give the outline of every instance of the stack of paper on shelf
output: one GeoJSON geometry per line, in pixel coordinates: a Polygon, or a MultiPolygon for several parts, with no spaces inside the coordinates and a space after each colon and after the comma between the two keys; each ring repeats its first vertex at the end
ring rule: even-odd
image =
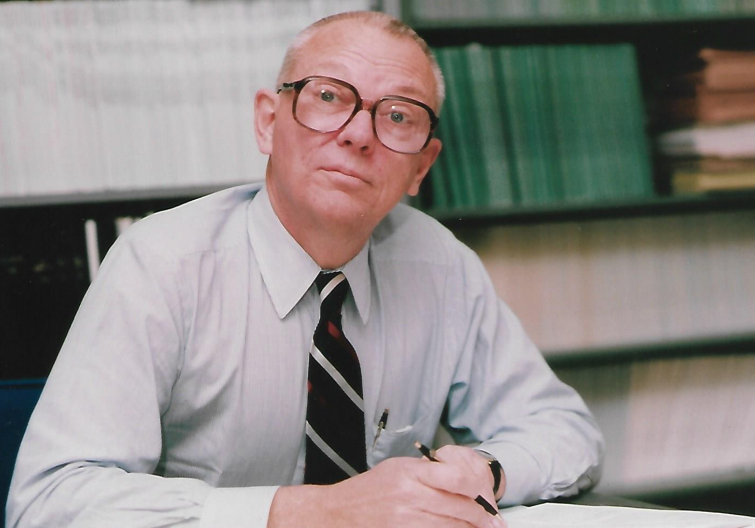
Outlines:
{"type": "Polygon", "coordinates": [[[497,208],[514,205],[540,205],[627,199],[653,195],[652,178],[645,129],[644,110],[634,48],[627,44],[610,45],[515,46],[488,47],[473,44],[463,47],[447,47],[434,50],[447,82],[447,101],[443,109],[437,135],[445,145],[435,166],[431,169],[429,207],[438,210],[474,208],[497,208]]]}
{"type": "Polygon", "coordinates": [[[273,88],[286,47],[298,31],[318,18],[338,11],[369,8],[368,0],[308,0],[236,2],[135,2],[116,0],[105,2],[0,2],[0,196],[48,195],[128,190],[218,187],[264,179],[266,157],[258,152],[252,123],[254,94],[261,87],[273,88]]]}
{"type": "Polygon", "coordinates": [[[752,397],[752,388],[755,381],[755,353],[743,354],[728,354],[723,349],[719,355],[693,358],[680,358],[634,363],[632,371],[627,420],[623,480],[628,489],[641,490],[645,487],[660,489],[681,486],[692,486],[696,482],[744,478],[755,474],[755,452],[752,448],[755,437],[755,402],[752,397]]]}
{"type": "Polygon", "coordinates": [[[517,226],[505,225],[459,234],[482,258],[499,295],[511,306],[532,338],[547,354],[555,356],[563,352],[732,335],[749,334],[755,326],[755,274],[752,269],[755,258],[755,210],[725,213],[603,220],[599,222],[570,222],[517,226]]]}
{"type": "Polygon", "coordinates": [[[556,372],[560,379],[576,389],[590,408],[605,437],[606,445],[603,474],[597,490],[610,495],[632,495],[695,487],[705,482],[723,483],[750,480],[755,476],[755,452],[751,449],[755,438],[755,402],[751,396],[755,377],[755,347],[748,353],[732,353],[723,343],[715,355],[664,359],[645,359],[601,363],[601,357],[596,355],[596,366],[556,366],[556,372]]]}
{"type": "Polygon", "coordinates": [[[660,110],[662,120],[678,126],[658,136],[658,148],[668,159],[672,190],[676,193],[699,193],[755,189],[755,51],[732,51],[703,49],[699,53],[693,69],[671,78],[666,89],[667,93],[660,110]]]}

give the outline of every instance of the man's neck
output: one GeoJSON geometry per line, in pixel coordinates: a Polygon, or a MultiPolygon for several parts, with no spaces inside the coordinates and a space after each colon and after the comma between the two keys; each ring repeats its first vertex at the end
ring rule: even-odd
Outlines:
{"type": "Polygon", "coordinates": [[[336,222],[330,222],[323,218],[302,219],[299,215],[293,214],[273,196],[274,193],[269,192],[270,202],[274,212],[283,226],[295,240],[316,263],[323,269],[333,269],[340,268],[355,257],[362,249],[367,242],[375,226],[361,226],[336,222]]]}
{"type": "Polygon", "coordinates": [[[361,238],[357,244],[353,236],[343,240],[343,243],[339,242],[335,237],[331,236],[322,237],[319,242],[315,241],[315,237],[306,236],[301,240],[292,234],[292,235],[302,247],[321,268],[326,270],[340,268],[350,261],[360,252],[367,240],[361,238]]]}

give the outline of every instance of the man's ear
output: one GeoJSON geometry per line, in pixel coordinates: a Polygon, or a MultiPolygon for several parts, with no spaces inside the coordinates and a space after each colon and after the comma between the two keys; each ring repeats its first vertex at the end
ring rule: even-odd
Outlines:
{"type": "Polygon", "coordinates": [[[407,191],[410,196],[416,196],[419,191],[420,185],[442,149],[442,144],[440,140],[436,138],[432,138],[428,145],[419,154],[420,158],[420,162],[417,168],[413,179],[407,191]]]}
{"type": "Polygon", "coordinates": [[[255,134],[259,149],[262,154],[268,155],[272,155],[273,139],[273,131],[275,119],[275,114],[277,94],[267,89],[261,89],[255,94],[254,107],[254,114],[255,134]]]}

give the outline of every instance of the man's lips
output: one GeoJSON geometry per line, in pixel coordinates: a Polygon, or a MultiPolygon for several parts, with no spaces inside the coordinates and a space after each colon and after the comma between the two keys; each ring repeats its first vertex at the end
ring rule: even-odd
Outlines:
{"type": "Polygon", "coordinates": [[[346,168],[340,167],[322,167],[322,170],[329,172],[336,172],[348,177],[356,179],[362,181],[366,182],[368,180],[357,172],[346,168]]]}

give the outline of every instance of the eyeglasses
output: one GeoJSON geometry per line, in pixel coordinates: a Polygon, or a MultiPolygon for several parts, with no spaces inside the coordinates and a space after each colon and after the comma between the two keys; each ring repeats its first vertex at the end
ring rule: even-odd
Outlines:
{"type": "Polygon", "coordinates": [[[419,101],[401,96],[389,95],[374,101],[363,100],[354,86],[342,80],[323,76],[309,76],[298,81],[282,84],[276,92],[291,90],[295,92],[292,109],[294,119],[301,125],[313,131],[324,133],[333,132],[343,129],[361,109],[371,112],[373,131],[380,142],[389,149],[399,153],[414,154],[419,152],[427,146],[438,123],[438,118],[430,107],[419,101]]]}

